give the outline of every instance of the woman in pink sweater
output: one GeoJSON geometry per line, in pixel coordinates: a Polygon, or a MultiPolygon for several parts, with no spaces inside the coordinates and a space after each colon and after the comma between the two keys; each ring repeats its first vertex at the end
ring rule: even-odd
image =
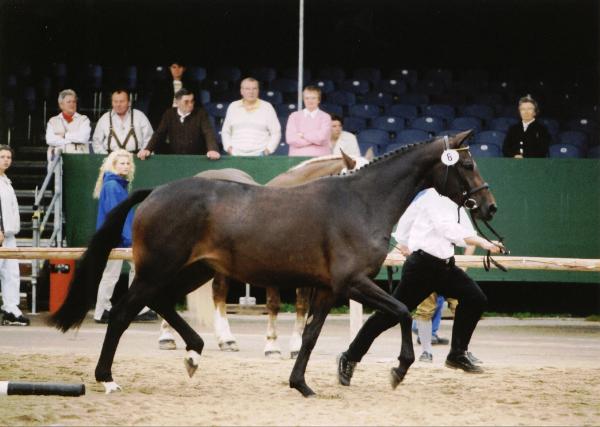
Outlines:
{"type": "Polygon", "coordinates": [[[321,90],[315,86],[307,86],[303,92],[303,97],[305,108],[301,111],[292,113],[288,119],[286,130],[286,141],[289,146],[289,156],[308,156],[306,157],[321,156],[331,154],[331,149],[329,143],[331,132],[331,119],[330,115],[318,109],[321,97],[321,90]]]}

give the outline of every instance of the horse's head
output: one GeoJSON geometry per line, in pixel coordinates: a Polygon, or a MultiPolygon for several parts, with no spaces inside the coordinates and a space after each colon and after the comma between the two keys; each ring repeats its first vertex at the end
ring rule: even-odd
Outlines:
{"type": "Polygon", "coordinates": [[[497,210],[496,201],[487,184],[481,176],[476,163],[469,151],[469,147],[462,144],[473,132],[469,130],[458,134],[452,137],[437,139],[434,143],[439,149],[440,161],[436,164],[433,179],[435,188],[439,193],[448,197],[460,206],[472,211],[476,217],[485,220],[491,220],[497,210]]]}

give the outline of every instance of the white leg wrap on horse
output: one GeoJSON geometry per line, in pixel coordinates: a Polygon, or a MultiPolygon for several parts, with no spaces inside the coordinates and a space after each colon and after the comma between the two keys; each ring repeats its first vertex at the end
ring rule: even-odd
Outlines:
{"type": "Polygon", "coordinates": [[[298,354],[301,347],[302,341],[302,335],[305,325],[305,317],[297,315],[295,320],[294,329],[291,335],[289,345],[291,358],[295,358],[298,354]]]}
{"type": "Polygon", "coordinates": [[[103,387],[104,385],[105,390],[105,394],[109,394],[122,391],[122,389],[116,382],[112,381],[110,382],[102,382],[103,387]]]}
{"type": "Polygon", "coordinates": [[[160,330],[161,332],[158,340],[159,344],[159,349],[164,350],[176,350],[176,344],[175,339],[170,326],[164,319],[161,324],[160,330]]]}
{"type": "Polygon", "coordinates": [[[224,344],[231,345],[231,343],[236,344],[236,338],[232,335],[227,318],[222,316],[218,308],[215,312],[214,320],[215,334],[216,335],[218,344],[222,348],[224,344]]]}
{"type": "Polygon", "coordinates": [[[199,365],[200,355],[194,350],[189,350],[186,355],[184,359],[184,364],[186,368],[188,374],[190,378],[193,376],[197,369],[199,365]]]}
{"type": "Polygon", "coordinates": [[[281,352],[277,341],[276,322],[276,315],[270,313],[268,317],[267,331],[266,342],[264,350],[264,355],[267,357],[273,357],[280,358],[281,352]]]}

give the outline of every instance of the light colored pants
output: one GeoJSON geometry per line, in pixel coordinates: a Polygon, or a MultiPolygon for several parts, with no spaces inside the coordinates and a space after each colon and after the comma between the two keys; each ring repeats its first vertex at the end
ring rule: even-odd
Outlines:
{"type": "MultiPolygon", "coordinates": [[[[18,306],[20,301],[20,276],[18,259],[0,259],[0,275],[2,299],[3,304],[0,308],[6,312],[9,312],[18,317],[22,315],[22,313],[18,306]]],[[[2,247],[9,248],[16,248],[17,246],[15,236],[5,236],[5,237],[2,247]]]]}
{"type": "MultiPolygon", "coordinates": [[[[120,276],[122,270],[123,260],[108,260],[101,280],[99,285],[94,315],[94,319],[100,320],[104,311],[110,311],[112,307],[110,299],[113,294],[115,286],[120,276]]],[[[131,284],[135,275],[135,271],[133,262],[129,262],[130,267],[129,280],[128,286],[131,286],[131,284]]]]}
{"type": "MultiPolygon", "coordinates": [[[[418,320],[431,320],[435,312],[437,304],[437,293],[432,293],[424,300],[418,305],[413,317],[418,320]]],[[[458,304],[457,299],[447,298],[448,306],[453,314],[458,304]]]]}

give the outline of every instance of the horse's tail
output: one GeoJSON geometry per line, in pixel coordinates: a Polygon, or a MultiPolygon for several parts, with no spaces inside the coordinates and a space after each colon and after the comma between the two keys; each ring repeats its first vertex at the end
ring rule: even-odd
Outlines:
{"type": "Polygon", "coordinates": [[[138,190],[131,193],[128,198],[111,210],[107,216],[103,225],[93,236],[76,269],[65,300],[61,307],[47,320],[49,324],[64,332],[74,327],[79,327],[83,321],[89,309],[93,306],[101,279],[110,253],[113,248],[117,247],[121,239],[123,226],[132,207],[146,199],[152,190],[138,190]]]}

